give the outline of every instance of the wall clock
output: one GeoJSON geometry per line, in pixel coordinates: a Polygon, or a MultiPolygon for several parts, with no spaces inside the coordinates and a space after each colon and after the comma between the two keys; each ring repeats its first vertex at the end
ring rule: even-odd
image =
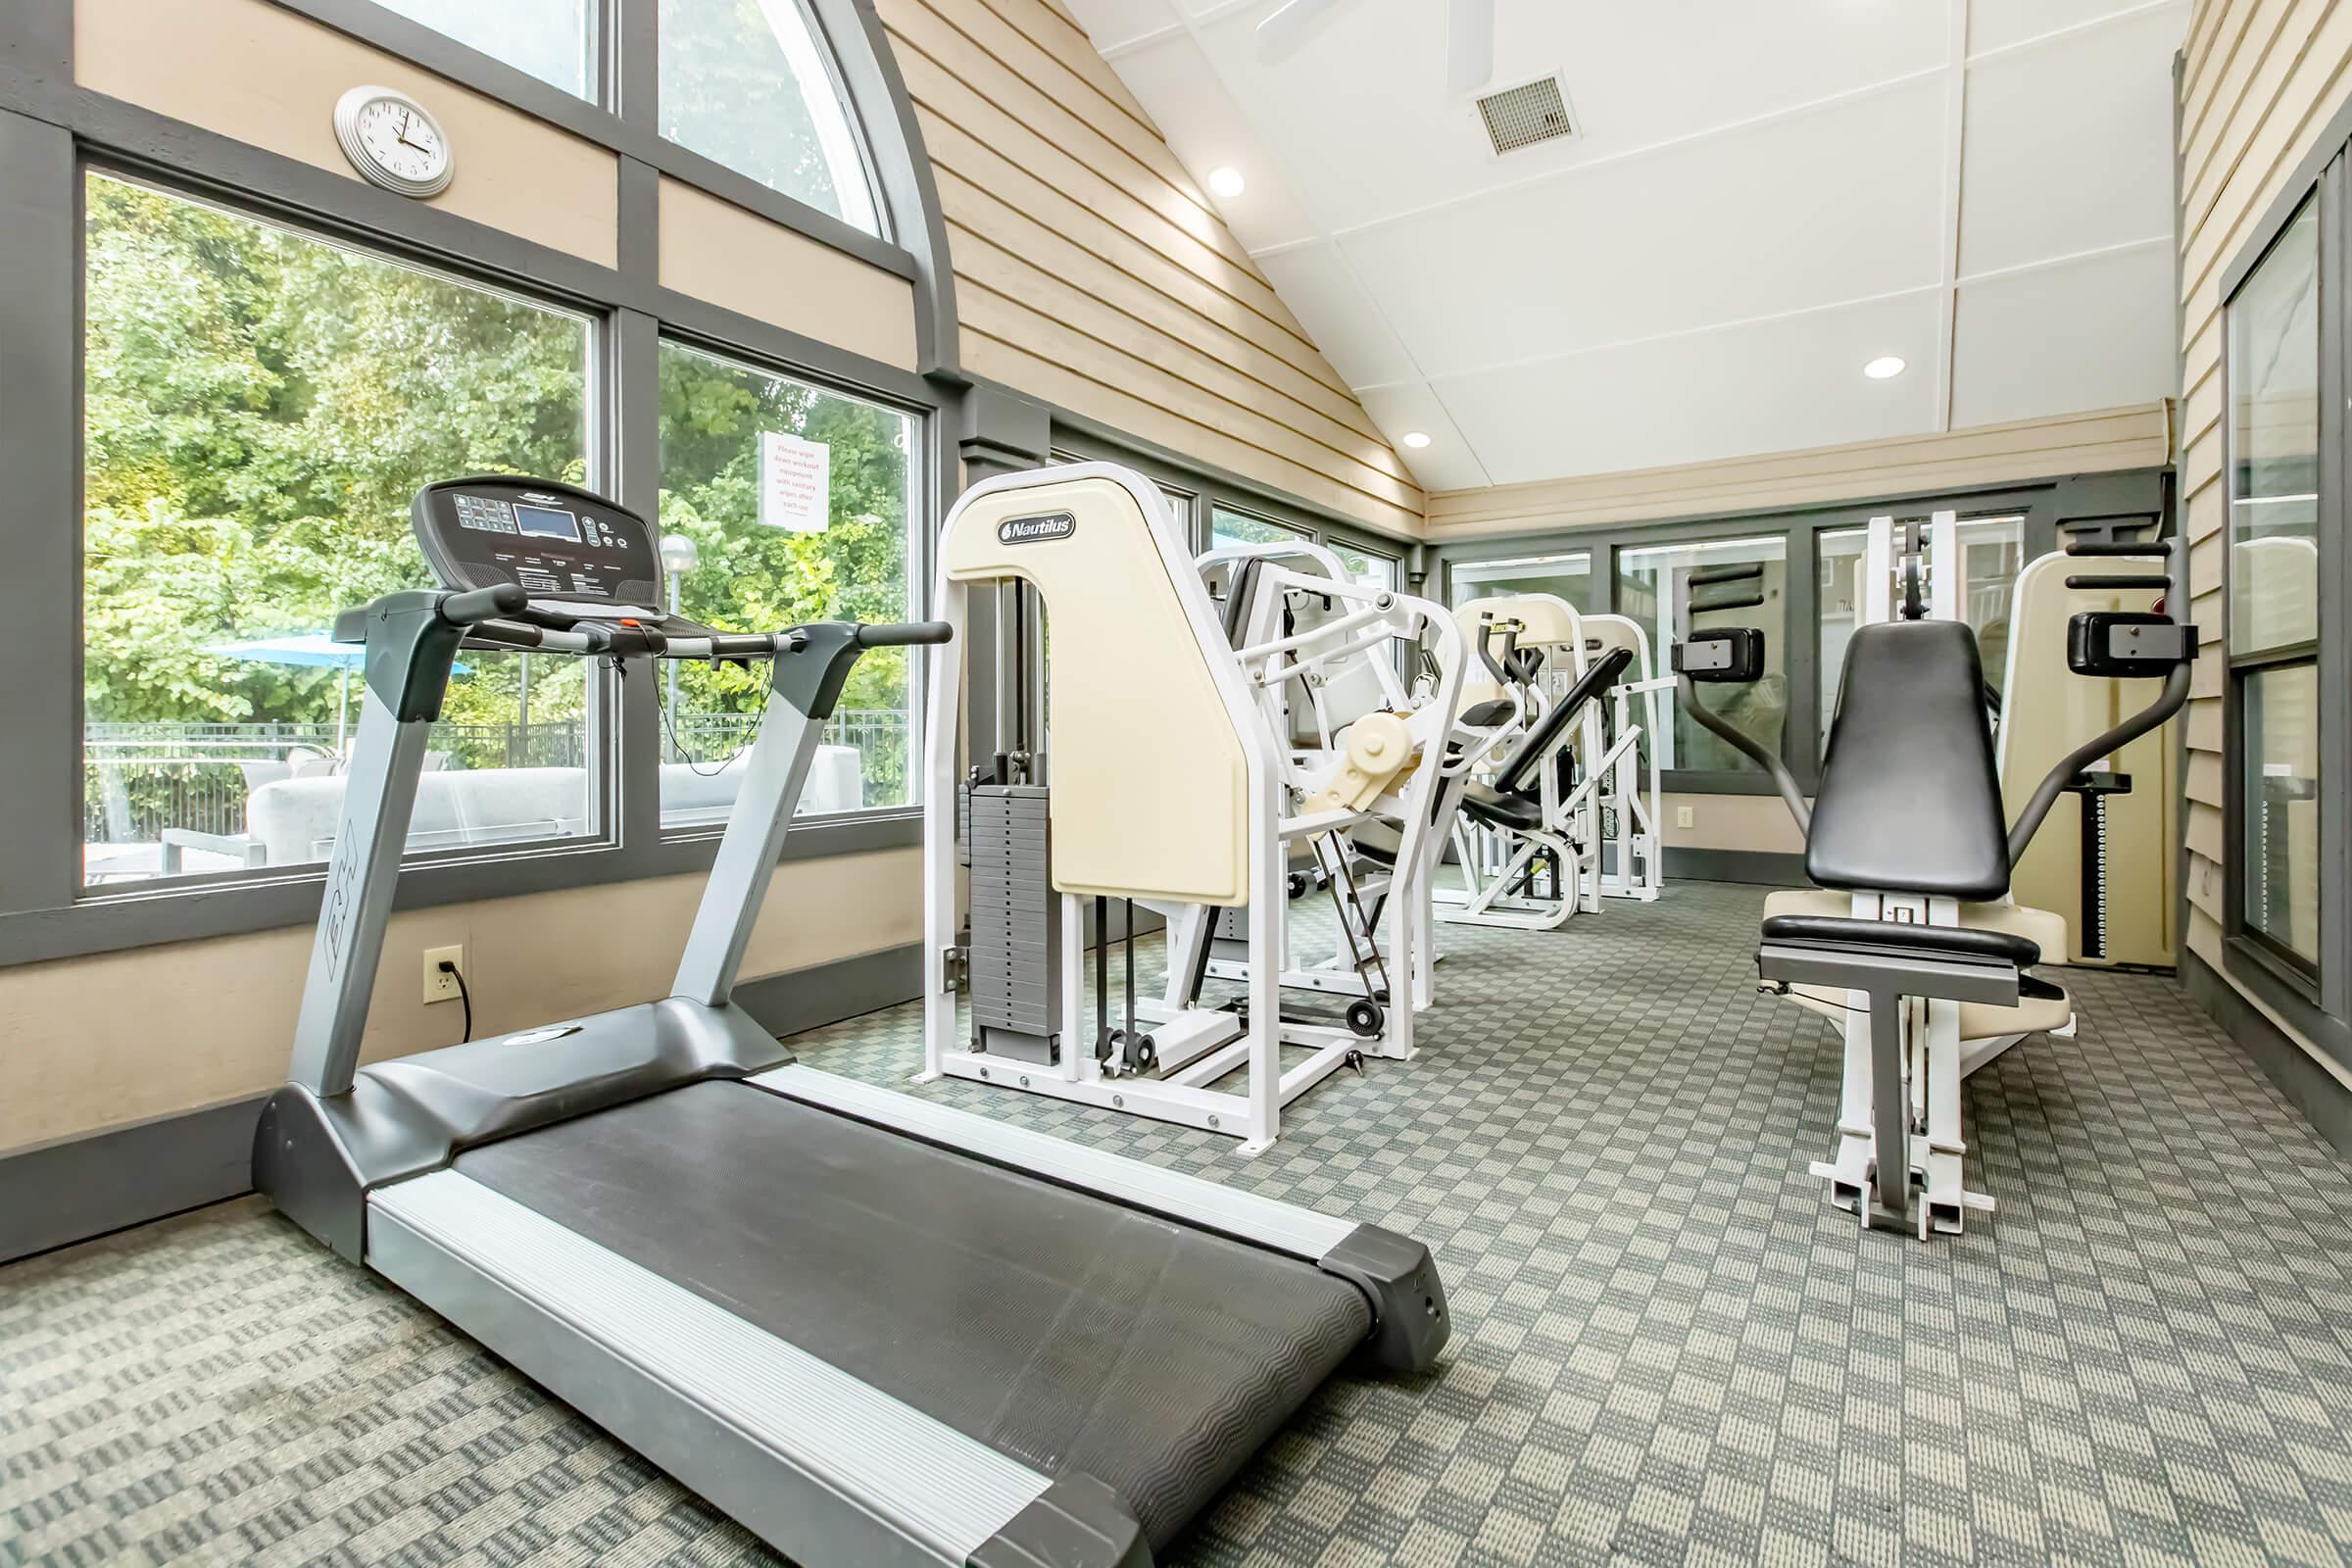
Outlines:
{"type": "Polygon", "coordinates": [[[406,93],[380,86],[358,86],[345,93],[335,106],[334,124],[338,141],[347,159],[367,180],[399,194],[419,199],[434,196],[449,186],[453,173],[452,152],[447,136],[434,117],[406,93]]]}

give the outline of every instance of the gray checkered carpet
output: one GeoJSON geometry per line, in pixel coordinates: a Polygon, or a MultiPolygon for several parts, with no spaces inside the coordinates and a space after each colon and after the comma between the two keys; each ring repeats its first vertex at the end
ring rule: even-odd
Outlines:
{"type": "MultiPolygon", "coordinates": [[[[1456,1340],[1438,1374],[1411,1382],[1340,1381],[1279,1437],[1187,1541],[1197,1563],[2329,1562],[2352,1541],[2352,1172],[2169,981],[2082,974],[2082,1038],[2025,1043],[1968,1084],[1974,1180],[2001,1203],[1957,1241],[1860,1233],[1805,1172],[1830,1147],[1838,1049],[1825,1020],[1751,991],[1759,889],[1679,884],[1655,906],[1617,906],[1550,935],[1446,929],[1441,1009],[1424,1017],[1420,1059],[1335,1079],[1289,1116],[1277,1151],[1245,1163],[1226,1141],[968,1084],[930,1090],[966,1106],[1407,1231],[1435,1246],[1452,1295],[1456,1340]]],[[[268,1563],[717,1563],[760,1555],[742,1534],[423,1310],[339,1263],[250,1199],[0,1270],[0,1563],[190,1559],[268,1563]]],[[[831,1070],[897,1082],[917,1058],[917,1011],[902,1008],[807,1037],[805,1057],[831,1070]]]]}

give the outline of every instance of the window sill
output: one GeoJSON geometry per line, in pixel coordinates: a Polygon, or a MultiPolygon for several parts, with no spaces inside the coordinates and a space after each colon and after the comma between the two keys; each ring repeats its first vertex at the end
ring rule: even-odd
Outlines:
{"type": "MultiPolygon", "coordinates": [[[[320,863],[273,876],[235,876],[170,883],[153,889],[87,892],[70,906],[0,914],[0,968],[171,943],[311,925],[317,918],[327,865],[320,863]]],[[[500,856],[434,858],[406,866],[397,887],[396,909],[430,907],[533,894],[609,886],[667,876],[709,872],[720,838],[715,833],[635,846],[602,842],[572,850],[544,843],[532,851],[500,856]]],[[[787,836],[778,863],[920,845],[923,815],[918,808],[803,820],[787,836]]]]}
{"type": "Polygon", "coordinates": [[[2352,1025],[2327,1011],[2320,1001],[2317,983],[2254,939],[2240,933],[2225,940],[2223,973],[2232,983],[2262,1003],[2309,1042],[2342,1062],[2352,1063],[2352,1025]]]}

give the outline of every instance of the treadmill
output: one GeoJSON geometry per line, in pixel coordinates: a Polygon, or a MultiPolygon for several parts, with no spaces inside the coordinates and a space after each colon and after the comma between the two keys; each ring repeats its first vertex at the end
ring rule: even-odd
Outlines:
{"type": "MultiPolygon", "coordinates": [[[[335,637],[366,644],[362,715],[293,1046],[291,1081],[269,1100],[255,1135],[253,1185],[318,1240],[387,1278],[798,1562],[1051,1568],[1147,1564],[1351,1354],[1380,1370],[1427,1370],[1450,1332],[1443,1291],[1428,1250],[1401,1237],[817,1071],[800,1062],[731,999],[819,734],[863,649],[946,640],[948,626],[815,623],[773,634],[728,635],[663,613],[662,566],[646,521],[589,491],[536,478],[477,477],[431,484],[414,500],[412,524],[443,589],[392,593],[337,618],[335,637]],[[660,1000],[361,1067],[361,1043],[429,732],[462,648],[612,657],[626,673],[657,658],[767,662],[769,699],[670,994],[660,1000]]],[[[617,889],[609,904],[615,940],[666,940],[666,931],[631,932],[631,902],[617,889]]]]}

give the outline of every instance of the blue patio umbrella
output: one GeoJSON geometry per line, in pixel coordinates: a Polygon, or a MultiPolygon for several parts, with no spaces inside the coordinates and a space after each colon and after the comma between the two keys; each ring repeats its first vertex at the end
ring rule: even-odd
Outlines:
{"type": "MultiPolygon", "coordinates": [[[[364,644],[339,642],[322,632],[295,632],[260,639],[210,645],[203,651],[225,658],[296,667],[333,667],[339,669],[336,748],[338,755],[343,751],[348,731],[349,681],[352,670],[365,662],[366,652],[364,644]]],[[[466,666],[460,662],[452,667],[455,673],[466,673],[466,666]]]]}

